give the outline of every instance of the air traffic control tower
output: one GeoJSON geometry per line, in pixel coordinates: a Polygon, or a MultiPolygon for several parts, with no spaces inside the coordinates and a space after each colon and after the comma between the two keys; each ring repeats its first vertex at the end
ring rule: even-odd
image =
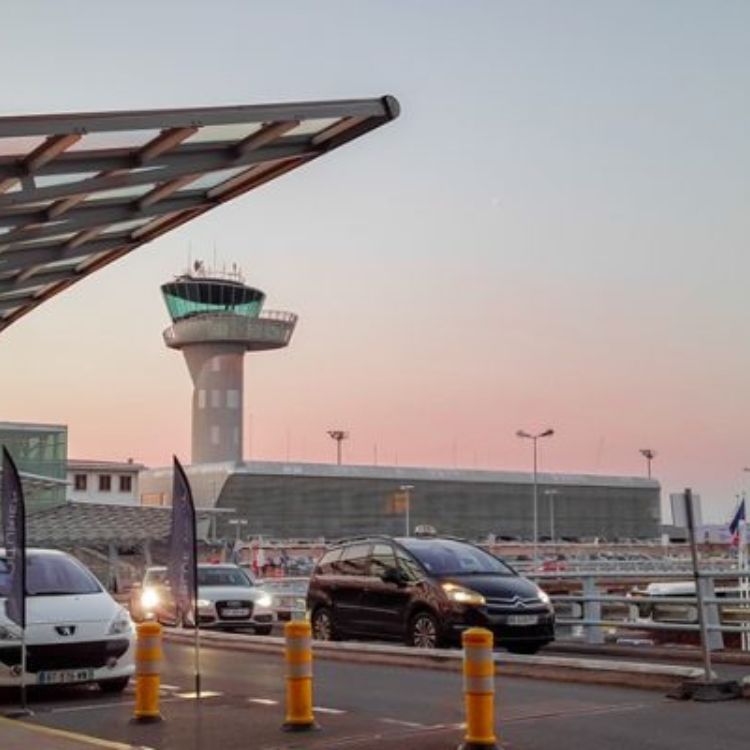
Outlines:
{"type": "Polygon", "coordinates": [[[192,464],[243,461],[243,364],[245,352],[282,348],[288,345],[298,318],[290,312],[262,311],[265,295],[261,290],[246,285],[236,268],[230,273],[209,272],[197,261],[191,271],[162,286],[161,290],[173,324],[162,333],[167,347],[183,351],[194,386],[192,402],[192,464]]]}

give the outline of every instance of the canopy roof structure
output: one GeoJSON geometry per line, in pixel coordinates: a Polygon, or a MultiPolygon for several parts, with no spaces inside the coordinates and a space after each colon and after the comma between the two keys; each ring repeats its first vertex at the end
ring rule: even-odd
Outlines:
{"type": "Polygon", "coordinates": [[[0,117],[0,331],[43,302],[88,275],[151,240],[225,202],[274,179],[398,117],[400,105],[393,96],[372,99],[187,109],[0,117]]]}

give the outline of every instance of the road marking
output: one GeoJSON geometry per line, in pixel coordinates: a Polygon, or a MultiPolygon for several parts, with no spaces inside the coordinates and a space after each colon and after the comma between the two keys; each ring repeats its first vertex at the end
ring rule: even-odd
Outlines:
{"type": "MultiPolygon", "coordinates": [[[[112,708],[129,707],[133,705],[133,701],[121,701],[119,702],[104,702],[93,704],[67,706],[48,708],[40,708],[40,712],[49,713],[66,713],[82,711],[87,711],[112,708]]],[[[170,703],[177,702],[177,698],[170,698],[161,699],[160,703],[170,703]]]]}
{"type": "Polygon", "coordinates": [[[106,740],[82,734],[25,722],[20,722],[16,720],[11,720],[0,717],[0,726],[4,725],[8,726],[21,727],[25,730],[42,734],[60,739],[64,739],[101,748],[108,750],[133,750],[133,745],[106,740]]]}
{"type": "Polygon", "coordinates": [[[270,699],[260,698],[249,698],[248,701],[249,702],[261,705],[278,705],[279,701],[274,700],[270,699]]]}
{"type": "Polygon", "coordinates": [[[420,723],[391,718],[381,718],[380,720],[381,722],[391,724],[413,728],[425,728],[426,725],[420,723]]]}
{"type": "Polygon", "coordinates": [[[347,712],[344,710],[333,708],[328,708],[324,707],[314,706],[313,708],[313,712],[317,712],[319,713],[337,715],[344,714],[347,712]]]}
{"type": "Polygon", "coordinates": [[[200,693],[200,697],[197,692],[189,692],[175,693],[176,696],[183,699],[200,699],[207,698],[218,697],[223,695],[223,693],[214,691],[206,691],[202,690],[200,693]]]}
{"type": "Polygon", "coordinates": [[[160,688],[162,690],[172,691],[176,691],[181,689],[180,686],[173,685],[161,683],[160,688]]]}

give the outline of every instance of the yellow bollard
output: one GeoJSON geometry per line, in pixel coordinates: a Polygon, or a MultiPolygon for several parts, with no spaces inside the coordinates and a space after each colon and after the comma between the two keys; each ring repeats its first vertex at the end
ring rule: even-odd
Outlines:
{"type": "Polygon", "coordinates": [[[160,693],[160,681],[161,665],[163,657],[162,650],[162,626],[156,622],[149,621],[137,624],[137,640],[135,657],[136,677],[136,687],[135,704],[133,721],[140,723],[157,722],[163,720],[159,709],[160,693]]]}
{"type": "Polygon", "coordinates": [[[293,620],[285,624],[286,649],[285,653],[286,665],[286,718],[282,728],[286,731],[304,731],[318,728],[315,722],[312,707],[312,634],[310,622],[304,620],[293,620]]]}
{"type": "Polygon", "coordinates": [[[495,670],[493,655],[493,634],[488,630],[481,628],[472,628],[461,634],[464,651],[464,686],[466,717],[466,730],[465,741],[459,746],[459,750],[489,750],[498,749],[494,729],[494,692],[495,670]]]}

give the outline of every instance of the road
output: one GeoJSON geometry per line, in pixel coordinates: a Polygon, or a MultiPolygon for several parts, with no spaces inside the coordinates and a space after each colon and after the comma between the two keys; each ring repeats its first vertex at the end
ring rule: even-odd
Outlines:
{"type": "MultiPolygon", "coordinates": [[[[204,649],[202,657],[203,689],[219,693],[198,702],[186,695],[192,690],[192,649],[186,645],[166,644],[167,665],[163,675],[162,725],[131,725],[133,690],[120,697],[105,696],[93,688],[47,690],[33,694],[34,723],[161,750],[311,750],[361,748],[432,750],[455,748],[462,738],[461,675],[451,672],[319,661],[315,665],[315,703],[321,731],[293,736],[281,732],[284,694],[283,665],[279,656],[204,649]]],[[[605,748],[684,750],[744,750],[750,731],[750,712],[747,701],[707,704],[671,701],[658,692],[502,677],[497,679],[497,724],[499,739],[507,750],[548,750],[553,747],[575,746],[577,750],[601,750],[605,748]]]]}

